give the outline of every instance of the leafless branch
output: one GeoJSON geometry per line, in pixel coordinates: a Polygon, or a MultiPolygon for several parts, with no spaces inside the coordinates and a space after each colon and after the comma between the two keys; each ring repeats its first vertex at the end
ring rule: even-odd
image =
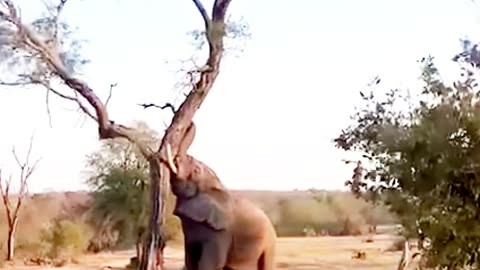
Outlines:
{"type": "Polygon", "coordinates": [[[167,122],[166,123],[165,119],[162,120],[164,127],[165,131],[169,126],[167,122]]]}
{"type": "Polygon", "coordinates": [[[107,106],[112,96],[113,88],[117,86],[119,84],[117,83],[113,83],[115,84],[110,84],[110,87],[109,94],[105,102],[105,106],[107,106]]]}
{"type": "MultiPolygon", "coordinates": [[[[93,114],[89,113],[90,117],[96,119],[99,127],[99,135],[100,139],[106,139],[120,137],[126,138],[137,145],[146,157],[150,156],[152,152],[148,147],[143,145],[137,138],[137,134],[131,129],[121,125],[116,124],[109,119],[108,113],[105,105],[91,88],[84,82],[72,76],[63,63],[57,50],[48,46],[29,28],[22,23],[15,10],[10,0],[1,0],[0,3],[11,6],[12,7],[7,14],[6,12],[0,14],[1,17],[13,22],[17,29],[17,34],[26,46],[31,50],[40,54],[49,66],[52,72],[60,78],[64,83],[87,101],[95,109],[95,118],[93,114]]],[[[85,113],[89,112],[82,103],[76,102],[85,113]]],[[[77,96],[75,100],[79,100],[77,96]]]]}
{"type": "Polygon", "coordinates": [[[179,60],[179,68],[176,68],[174,72],[177,78],[174,87],[176,89],[183,95],[182,101],[188,94],[188,93],[195,89],[196,82],[199,80],[200,71],[200,66],[198,66],[194,57],[190,57],[187,59],[179,60]]]}
{"type": "Polygon", "coordinates": [[[8,198],[9,198],[9,193],[11,182],[12,176],[10,175],[8,179],[3,179],[2,172],[1,168],[0,170],[0,192],[2,199],[4,205],[7,212],[7,216],[9,216],[10,210],[11,208],[11,204],[8,198]],[[4,184],[5,182],[5,186],[4,184]]]}
{"type": "Polygon", "coordinates": [[[48,45],[53,49],[56,49],[56,47],[58,43],[58,30],[59,18],[62,11],[66,4],[67,0],[60,0],[60,3],[56,6],[52,8],[52,6],[44,2],[45,5],[50,14],[53,18],[53,28],[54,26],[53,34],[50,40],[47,40],[46,43],[48,45]]]}
{"type": "Polygon", "coordinates": [[[141,104],[137,104],[140,106],[144,108],[145,109],[152,107],[161,109],[163,110],[169,108],[175,115],[176,110],[174,106],[170,103],[167,103],[162,106],[152,103],[145,103],[141,104]]]}
{"type": "Polygon", "coordinates": [[[11,228],[17,220],[20,209],[24,199],[28,193],[28,181],[30,177],[36,169],[40,161],[40,158],[35,161],[31,166],[30,161],[30,157],[33,146],[33,134],[30,139],[29,147],[24,161],[21,161],[16,152],[15,147],[12,147],[12,152],[16,162],[20,169],[19,183],[20,185],[19,190],[17,196],[17,203],[13,209],[10,199],[11,175],[5,182],[2,178],[1,169],[0,172],[0,192],[5,209],[7,217],[8,226],[11,228]]]}
{"type": "Polygon", "coordinates": [[[80,110],[82,111],[88,116],[95,121],[98,122],[98,118],[92,113],[90,111],[83,103],[83,102],[80,101],[80,97],[79,97],[77,92],[74,92],[76,100],[80,110]]]}
{"type": "Polygon", "coordinates": [[[22,81],[10,82],[2,82],[4,81],[0,82],[0,85],[4,86],[13,87],[24,86],[26,83],[22,81]]]}
{"type": "Polygon", "coordinates": [[[15,147],[12,147],[12,152],[15,159],[20,169],[20,187],[19,196],[25,196],[26,194],[27,186],[27,182],[32,173],[33,173],[38,165],[40,158],[36,160],[33,164],[34,165],[30,165],[30,157],[33,145],[33,134],[30,139],[30,141],[28,151],[24,161],[22,163],[20,160],[16,152],[15,147]]]}
{"type": "Polygon", "coordinates": [[[166,160],[166,153],[164,147],[166,141],[171,145],[171,154],[176,157],[179,139],[183,137],[184,133],[191,122],[196,110],[200,107],[208,93],[212,87],[219,73],[220,67],[224,49],[223,36],[223,32],[225,28],[225,15],[231,0],[215,0],[212,13],[212,19],[205,15],[205,10],[199,0],[193,0],[203,19],[209,21],[205,24],[207,36],[209,43],[209,56],[204,66],[197,70],[198,78],[193,88],[194,91],[190,91],[186,98],[179,108],[173,118],[170,126],[167,130],[163,138],[161,146],[159,150],[162,160],[166,160]]]}
{"type": "Polygon", "coordinates": [[[51,92],[60,98],[75,102],[80,107],[78,108],[94,121],[97,121],[97,119],[80,99],[80,98],[77,93],[78,92],[73,91],[73,92],[75,96],[70,96],[62,93],[56,90],[50,86],[48,82],[42,81],[32,81],[35,83],[43,86],[48,90],[46,91],[51,92]]]}
{"type": "Polygon", "coordinates": [[[210,27],[211,19],[210,19],[208,14],[205,8],[201,2],[200,0],[193,0],[194,3],[196,7],[203,19],[205,25],[205,29],[208,30],[210,27]]]}
{"type": "Polygon", "coordinates": [[[50,105],[49,100],[51,90],[47,88],[46,91],[46,98],[45,102],[49,122],[49,126],[51,129],[52,125],[52,118],[50,109],[50,105]]]}
{"type": "Polygon", "coordinates": [[[67,1],[68,0],[60,0],[60,2],[56,9],[55,24],[54,22],[55,28],[55,30],[53,40],[56,41],[57,41],[58,33],[58,19],[67,1]]]}
{"type": "Polygon", "coordinates": [[[0,11],[0,18],[1,18],[13,24],[15,24],[18,22],[19,16],[16,9],[13,4],[10,0],[3,0],[0,3],[6,10],[6,12],[2,11],[0,11]]]}
{"type": "MultiPolygon", "coordinates": [[[[88,115],[85,114],[81,115],[83,114],[79,114],[79,119],[78,117],[77,125],[79,122],[79,127],[83,127],[87,121],[88,117],[89,119],[88,115]]],[[[80,108],[77,110],[81,110],[80,108]]]]}

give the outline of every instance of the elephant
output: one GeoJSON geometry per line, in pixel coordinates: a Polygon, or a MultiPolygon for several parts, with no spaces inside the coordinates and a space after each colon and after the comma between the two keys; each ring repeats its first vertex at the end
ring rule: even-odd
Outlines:
{"type": "Polygon", "coordinates": [[[184,235],[185,253],[185,266],[187,270],[271,270],[275,268],[275,251],[277,235],[271,221],[261,209],[251,202],[235,193],[230,192],[222,183],[217,175],[208,166],[189,155],[185,152],[193,141],[195,126],[192,122],[180,144],[178,154],[172,158],[170,145],[166,144],[167,152],[167,163],[171,172],[171,189],[176,198],[174,214],[180,218],[184,235]]]}

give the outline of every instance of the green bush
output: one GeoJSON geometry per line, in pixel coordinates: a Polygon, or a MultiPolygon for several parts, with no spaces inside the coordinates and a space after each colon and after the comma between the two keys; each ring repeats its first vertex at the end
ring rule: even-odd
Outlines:
{"type": "Polygon", "coordinates": [[[323,192],[319,197],[305,197],[293,199],[283,198],[278,201],[275,207],[271,207],[266,211],[273,223],[279,236],[304,236],[306,228],[310,234],[324,235],[325,234],[336,236],[341,235],[361,235],[368,232],[368,225],[390,224],[395,220],[388,212],[387,208],[381,205],[374,206],[354,197],[354,196],[348,193],[334,192],[323,192]]]}
{"type": "Polygon", "coordinates": [[[81,223],[76,223],[69,220],[57,220],[52,223],[42,231],[41,238],[42,242],[45,246],[46,250],[46,256],[50,258],[71,257],[85,251],[89,239],[90,231],[86,225],[81,223]]]}
{"type": "Polygon", "coordinates": [[[166,239],[164,240],[169,241],[176,241],[181,239],[183,234],[181,224],[179,218],[170,213],[169,212],[165,221],[165,228],[164,235],[166,239]]]}
{"type": "Polygon", "coordinates": [[[46,247],[44,243],[43,243],[38,239],[24,240],[26,239],[19,239],[16,243],[15,248],[15,252],[17,257],[45,257],[46,253],[46,247]]]}
{"type": "Polygon", "coordinates": [[[280,200],[278,204],[278,209],[280,217],[276,225],[278,235],[283,236],[299,236],[304,235],[305,228],[310,228],[317,233],[321,233],[333,235],[337,235],[341,234],[341,225],[333,208],[326,203],[320,203],[312,199],[304,199],[293,201],[285,200],[280,200]]]}

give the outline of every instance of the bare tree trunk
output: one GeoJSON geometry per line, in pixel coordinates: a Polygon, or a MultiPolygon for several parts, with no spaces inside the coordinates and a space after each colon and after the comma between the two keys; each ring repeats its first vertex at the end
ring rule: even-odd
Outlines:
{"type": "Polygon", "coordinates": [[[141,249],[142,247],[141,242],[141,238],[142,237],[138,236],[136,242],[136,257],[139,261],[140,260],[141,254],[141,249]]]}
{"type": "MultiPolygon", "coordinates": [[[[158,244],[165,239],[161,239],[160,231],[161,219],[159,221],[159,217],[163,217],[165,209],[164,204],[160,195],[160,187],[161,177],[160,168],[161,170],[160,162],[156,156],[153,156],[149,161],[150,165],[151,201],[151,213],[149,221],[148,235],[145,235],[144,243],[141,257],[139,257],[140,260],[139,269],[148,270],[156,269],[159,264],[157,261],[157,252],[162,252],[158,244]]],[[[165,173],[169,173],[167,170],[165,173]]]]}
{"type": "Polygon", "coordinates": [[[225,15],[231,0],[215,0],[213,5],[211,17],[208,14],[200,0],[193,0],[193,1],[204,21],[207,39],[209,46],[209,56],[204,66],[198,70],[199,75],[199,79],[184,101],[175,113],[170,126],[166,131],[162,140],[160,147],[157,152],[149,157],[150,167],[151,189],[151,214],[149,222],[149,234],[146,238],[139,270],[148,270],[163,269],[162,262],[156,262],[159,257],[163,258],[163,248],[164,240],[160,234],[160,225],[164,223],[159,217],[165,218],[165,202],[161,199],[166,199],[166,188],[170,181],[170,170],[162,161],[167,160],[166,145],[171,145],[172,156],[176,156],[179,149],[180,141],[183,137],[188,127],[190,127],[194,115],[201,105],[211,89],[220,71],[220,65],[224,51],[223,39],[225,34],[225,15]]]}
{"type": "Polygon", "coordinates": [[[9,261],[13,260],[14,256],[15,242],[15,233],[17,225],[17,218],[14,218],[12,224],[9,224],[8,232],[7,247],[7,260],[9,261]]]}

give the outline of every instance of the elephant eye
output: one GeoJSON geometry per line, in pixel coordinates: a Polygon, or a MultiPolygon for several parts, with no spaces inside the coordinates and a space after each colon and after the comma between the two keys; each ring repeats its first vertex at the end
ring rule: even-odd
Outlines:
{"type": "Polygon", "coordinates": [[[200,166],[196,165],[194,167],[194,172],[197,173],[201,173],[202,169],[200,166]]]}

